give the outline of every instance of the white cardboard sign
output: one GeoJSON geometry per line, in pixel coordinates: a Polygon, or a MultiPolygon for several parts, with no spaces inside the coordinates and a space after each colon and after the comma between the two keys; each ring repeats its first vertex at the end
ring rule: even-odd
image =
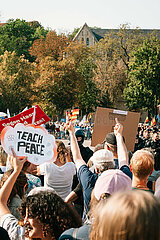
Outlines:
{"type": "Polygon", "coordinates": [[[12,155],[13,155],[11,149],[12,148],[13,148],[17,156],[23,156],[28,157],[28,161],[36,165],[39,165],[45,162],[52,161],[54,161],[57,155],[57,145],[56,145],[54,136],[49,134],[46,129],[40,126],[35,126],[31,124],[26,126],[20,123],[13,128],[10,126],[4,128],[1,133],[1,142],[3,147],[7,154],[12,155]]]}

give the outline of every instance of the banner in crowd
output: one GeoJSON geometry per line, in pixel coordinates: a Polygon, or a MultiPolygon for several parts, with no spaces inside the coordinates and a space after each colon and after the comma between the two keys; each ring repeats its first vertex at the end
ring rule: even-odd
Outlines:
{"type": "Polygon", "coordinates": [[[66,114],[66,121],[67,121],[71,120],[73,124],[74,123],[75,123],[77,119],[77,115],[79,115],[79,109],[77,108],[73,108],[75,109],[71,110],[71,112],[67,111],[66,114]]]}
{"type": "Polygon", "coordinates": [[[115,122],[115,118],[117,118],[119,122],[123,125],[123,137],[124,135],[126,145],[128,150],[133,151],[134,149],[135,142],[137,131],[139,121],[140,117],[140,113],[138,113],[126,111],[111,109],[98,107],[96,111],[94,126],[93,132],[91,146],[95,146],[100,143],[104,142],[105,138],[107,134],[114,131],[115,122]]]}
{"type": "Polygon", "coordinates": [[[22,124],[26,125],[34,123],[35,126],[38,126],[43,124],[49,121],[50,121],[50,119],[42,110],[38,105],[37,105],[33,107],[25,111],[24,111],[13,117],[5,119],[0,121],[0,131],[1,133],[2,129],[8,126],[12,126],[13,127],[18,123],[24,123],[22,124]]]}
{"type": "Polygon", "coordinates": [[[156,125],[156,121],[155,118],[156,117],[152,118],[151,122],[151,126],[152,126],[156,125]]]}
{"type": "Polygon", "coordinates": [[[57,145],[56,145],[54,136],[49,134],[47,130],[44,128],[40,126],[35,126],[31,124],[26,126],[24,124],[18,123],[14,128],[10,126],[4,128],[1,133],[1,143],[6,153],[12,156],[12,147],[15,152],[17,156],[23,156],[28,157],[28,161],[36,165],[39,165],[45,162],[52,161],[52,162],[56,159],[57,153],[57,145]]]}
{"type": "Polygon", "coordinates": [[[149,120],[148,116],[147,116],[144,122],[144,123],[148,123],[149,121],[149,120]]]}
{"type": "Polygon", "coordinates": [[[79,115],[79,109],[77,108],[73,108],[75,109],[71,110],[72,115],[79,115]]]}

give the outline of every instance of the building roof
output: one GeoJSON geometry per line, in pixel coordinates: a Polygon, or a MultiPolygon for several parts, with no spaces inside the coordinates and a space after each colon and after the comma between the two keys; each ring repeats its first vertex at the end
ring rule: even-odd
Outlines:
{"type": "Polygon", "coordinates": [[[5,23],[0,23],[0,26],[7,24],[5,23]]]}
{"type": "MultiPolygon", "coordinates": [[[[119,31],[119,29],[104,29],[96,28],[98,29],[90,28],[90,29],[96,38],[98,42],[102,37],[103,39],[106,34],[111,32],[112,31],[114,33],[118,33],[119,31]]],[[[160,38],[160,29],[138,29],[139,31],[139,33],[146,34],[150,34],[154,31],[156,31],[159,38],[160,38]]],[[[129,34],[130,33],[136,30],[134,29],[128,29],[129,34]]]]}

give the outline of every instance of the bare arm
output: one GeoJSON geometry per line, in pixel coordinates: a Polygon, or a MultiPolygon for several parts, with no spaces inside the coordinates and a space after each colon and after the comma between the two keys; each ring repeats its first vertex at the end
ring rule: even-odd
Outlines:
{"type": "Polygon", "coordinates": [[[10,176],[6,181],[0,190],[0,215],[1,217],[6,214],[10,213],[9,208],[8,210],[7,202],[13,187],[19,174],[22,169],[23,165],[26,160],[26,158],[24,158],[16,157],[14,153],[14,157],[11,157],[11,160],[13,164],[14,169],[11,175],[10,176]]]}
{"type": "Polygon", "coordinates": [[[117,149],[118,157],[119,167],[120,169],[123,165],[127,165],[128,167],[128,155],[126,146],[123,140],[122,131],[123,133],[123,126],[119,123],[117,119],[114,120],[116,120],[116,124],[114,129],[114,133],[116,137],[117,143],[117,149]]]}
{"type": "Polygon", "coordinates": [[[87,165],[86,164],[81,155],[79,147],[77,141],[76,136],[75,138],[74,128],[71,122],[70,122],[68,126],[67,127],[68,132],[69,130],[71,143],[71,148],[73,156],[73,159],[76,166],[77,170],[83,165],[87,165]]]}
{"type": "Polygon", "coordinates": [[[71,203],[78,199],[78,198],[77,194],[73,191],[65,198],[65,202],[70,203],[71,203]]]}

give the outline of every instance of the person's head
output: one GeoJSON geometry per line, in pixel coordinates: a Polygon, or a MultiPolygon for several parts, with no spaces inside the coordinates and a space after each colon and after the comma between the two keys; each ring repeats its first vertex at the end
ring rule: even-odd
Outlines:
{"type": "Polygon", "coordinates": [[[152,153],[146,150],[142,150],[144,149],[140,150],[137,150],[133,155],[131,159],[130,167],[133,174],[133,175],[139,179],[143,180],[147,179],[150,174],[152,173],[154,166],[154,158],[152,153]]]}
{"type": "Polygon", "coordinates": [[[57,159],[59,159],[59,160],[62,164],[66,163],[66,156],[65,158],[66,154],[66,148],[63,142],[61,141],[56,141],[57,147],[57,159]]]}
{"type": "Polygon", "coordinates": [[[130,177],[129,177],[119,169],[109,169],[111,170],[104,171],[98,178],[95,184],[94,190],[94,194],[97,200],[99,201],[101,198],[102,194],[106,193],[110,195],[114,195],[112,194],[118,191],[131,190],[132,188],[132,182],[130,177]]]}
{"type": "Polygon", "coordinates": [[[114,161],[113,158],[113,153],[110,151],[105,149],[101,149],[101,150],[96,151],[91,158],[90,158],[93,163],[95,171],[97,172],[95,173],[100,173],[106,170],[110,169],[114,169],[115,167],[114,161]]]}
{"type": "Polygon", "coordinates": [[[120,192],[116,193],[112,196],[106,201],[101,201],[96,207],[94,211],[94,219],[90,236],[90,240],[152,240],[156,240],[160,239],[160,202],[151,194],[147,192],[143,191],[131,191],[127,192],[120,192]]]}
{"type": "Polygon", "coordinates": [[[109,132],[106,136],[105,141],[105,149],[110,150],[115,156],[117,153],[117,143],[115,134],[112,132],[110,134],[109,132]]]}
{"type": "Polygon", "coordinates": [[[159,140],[159,133],[158,132],[154,132],[152,136],[152,140],[155,142],[159,140]]]}
{"type": "Polygon", "coordinates": [[[26,235],[29,235],[30,238],[42,238],[49,235],[50,239],[58,239],[61,234],[66,230],[72,227],[78,227],[82,224],[77,219],[67,203],[66,203],[53,191],[47,191],[49,190],[41,191],[40,189],[40,192],[35,192],[33,195],[29,194],[24,200],[21,206],[21,215],[24,219],[24,223],[26,227],[26,235]]]}
{"type": "Polygon", "coordinates": [[[131,190],[132,188],[132,182],[130,178],[120,170],[118,169],[113,169],[105,171],[98,177],[93,190],[91,196],[91,213],[93,208],[100,200],[102,200],[107,199],[107,198],[115,193],[115,192],[120,191],[124,191],[131,190]]]}
{"type": "Polygon", "coordinates": [[[6,164],[7,158],[7,154],[4,150],[2,146],[0,146],[0,164],[1,166],[5,166],[6,164]]]}
{"type": "MultiPolygon", "coordinates": [[[[97,144],[94,149],[94,154],[97,150],[98,152],[99,150],[104,149],[104,144],[97,144]]],[[[89,168],[93,166],[92,158],[90,158],[87,164],[87,165],[89,168]]]]}
{"type": "Polygon", "coordinates": [[[82,130],[78,129],[75,133],[75,134],[78,144],[83,144],[85,137],[84,132],[82,130]]]}
{"type": "Polygon", "coordinates": [[[145,139],[149,139],[150,137],[150,133],[148,129],[147,129],[143,131],[143,136],[145,139]]]}
{"type": "MultiPolygon", "coordinates": [[[[15,197],[16,193],[22,200],[23,197],[28,184],[26,175],[21,171],[14,185],[8,200],[8,204],[12,201],[13,197],[15,197]]],[[[2,187],[8,178],[9,178],[13,171],[13,169],[11,169],[9,170],[3,174],[3,175],[0,182],[0,188],[2,188],[2,187]]]]}

